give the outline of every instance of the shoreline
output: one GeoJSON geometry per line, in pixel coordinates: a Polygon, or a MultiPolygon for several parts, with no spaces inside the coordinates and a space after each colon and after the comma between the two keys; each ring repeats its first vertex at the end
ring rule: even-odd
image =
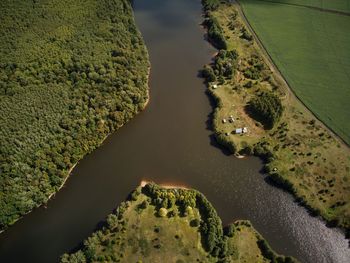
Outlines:
{"type": "MultiPolygon", "coordinates": [[[[263,155],[256,154],[254,151],[254,143],[248,142],[248,146],[253,147],[253,153],[243,156],[236,152],[234,156],[239,159],[251,156],[256,156],[263,160],[265,164],[263,166],[267,171],[264,173],[272,180],[276,187],[288,191],[299,205],[301,205],[309,212],[311,216],[316,216],[322,220],[328,228],[336,227],[344,233],[346,237],[349,235],[349,229],[347,226],[347,219],[344,214],[340,213],[333,217],[327,213],[325,206],[317,206],[313,200],[308,199],[311,192],[307,192],[306,195],[301,193],[301,189],[297,187],[298,183],[303,182],[302,179],[290,180],[291,173],[284,175],[285,169],[280,164],[270,160],[263,155]],[[277,164],[278,169],[271,167],[276,167],[277,164]]],[[[256,50],[262,55],[263,59],[272,72],[271,75],[276,76],[278,81],[281,81],[282,91],[286,92],[287,97],[284,101],[298,107],[303,107],[308,116],[316,119],[321,128],[330,134],[335,142],[341,144],[345,149],[349,149],[348,145],[326,125],[307,107],[300,100],[294,93],[285,79],[279,70],[274,64],[268,53],[261,44],[254,31],[252,31],[255,42],[260,50],[256,50]]],[[[212,129],[216,138],[221,132],[215,122],[220,119],[218,116],[222,107],[222,100],[220,92],[212,90],[210,82],[206,82],[208,96],[214,99],[216,104],[213,109],[212,124],[212,129]]],[[[238,16],[240,16],[244,26],[251,30],[251,28],[245,17],[237,0],[230,3],[238,12],[238,16]]],[[[234,142],[238,148],[243,139],[241,138],[230,139],[225,137],[224,145],[218,141],[221,147],[228,149],[225,142],[234,142]],[[237,140],[239,144],[237,145],[237,140]]],[[[258,142],[262,140],[262,136],[267,136],[270,131],[264,131],[262,135],[252,139],[258,142]]],[[[274,152],[270,148],[268,154],[274,156],[274,152]]],[[[204,19],[207,17],[206,10],[203,9],[204,19]]],[[[270,140],[278,140],[272,137],[271,136],[270,140]]],[[[238,153],[240,149],[235,149],[238,153]]],[[[208,32],[208,28],[206,28],[206,32],[208,32]]],[[[278,143],[278,141],[274,141],[274,143],[278,143]]],[[[220,85],[225,86],[225,84],[220,84],[220,85]]],[[[283,157],[278,161],[283,160],[283,157]]],[[[225,6],[225,4],[221,4],[220,5],[225,6]]],[[[214,12],[208,11],[212,14],[214,12]]],[[[207,41],[212,44],[210,40],[207,41]]],[[[213,64],[211,61],[209,65],[213,64]]],[[[222,86],[219,90],[224,88],[222,86]]]]}
{"type": "MultiPolygon", "coordinates": [[[[42,207],[46,209],[46,206],[51,199],[65,186],[68,180],[71,176],[71,174],[76,166],[78,165],[80,161],[84,159],[84,157],[88,155],[90,153],[87,153],[69,169],[66,176],[57,190],[52,192],[42,204],[36,207],[35,207],[18,218],[14,221],[7,227],[4,229],[0,230],[0,234],[4,233],[4,232],[26,216],[35,210],[42,207]]],[[[150,101],[150,89],[149,82],[151,70],[151,66],[149,66],[147,78],[147,99],[143,105],[141,109],[132,119],[134,118],[142,112],[143,112],[148,105],[150,101]]],[[[108,133],[101,141],[96,149],[102,146],[102,145],[108,137],[116,132],[126,124],[129,122],[126,122],[111,133],[108,133]]]]}
{"type": "MultiPolygon", "coordinates": [[[[162,188],[167,189],[178,189],[189,190],[192,188],[189,188],[189,187],[177,184],[168,183],[160,184],[162,183],[158,184],[158,182],[157,185],[158,185],[162,188]]],[[[151,183],[155,183],[153,181],[143,180],[142,179],[139,185],[139,187],[143,188],[146,185],[151,183]]]]}

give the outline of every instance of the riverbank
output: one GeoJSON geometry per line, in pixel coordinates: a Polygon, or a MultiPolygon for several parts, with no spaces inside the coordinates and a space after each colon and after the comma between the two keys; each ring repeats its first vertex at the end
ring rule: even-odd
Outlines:
{"type": "Polygon", "coordinates": [[[349,230],[350,224],[350,206],[348,202],[350,194],[350,182],[349,178],[350,164],[350,153],[349,148],[330,132],[295,98],[287,85],[277,71],[273,69],[257,42],[254,35],[246,24],[236,3],[228,4],[218,4],[215,8],[206,10],[206,20],[216,20],[218,31],[225,38],[227,51],[223,52],[214,59],[214,63],[210,65],[211,69],[206,68],[209,95],[215,99],[217,106],[214,111],[212,124],[217,140],[232,151],[249,155],[253,154],[262,157],[265,161],[265,170],[273,181],[293,194],[299,202],[309,209],[315,215],[320,215],[331,225],[337,225],[349,230]],[[250,110],[251,101],[261,97],[268,93],[279,98],[283,107],[282,115],[272,127],[266,128],[262,119],[250,110]],[[227,62],[232,66],[233,72],[227,74],[227,62]]]}
{"type": "Polygon", "coordinates": [[[82,262],[106,261],[121,262],[164,262],[164,258],[172,259],[172,262],[274,262],[297,262],[294,258],[282,256],[273,251],[260,234],[254,229],[249,221],[237,221],[224,228],[214,208],[204,196],[195,190],[179,188],[165,188],[152,183],[145,183],[131,193],[128,200],[119,205],[113,214],[109,215],[103,227],[96,232],[84,242],[84,247],[75,253],[62,255],[61,263],[73,262],[78,259],[82,262]]]}
{"type": "Polygon", "coordinates": [[[120,0],[111,2],[90,0],[83,7],[75,0],[66,5],[54,0],[48,9],[45,1],[40,0],[35,3],[5,1],[1,2],[0,7],[4,12],[0,29],[1,35],[0,41],[2,62],[0,66],[1,119],[0,184],[1,193],[0,204],[0,231],[5,229],[32,210],[46,203],[66,182],[72,170],[81,159],[101,145],[106,138],[144,109],[149,100],[149,88],[148,83],[150,67],[148,53],[134,20],[130,3],[120,0]],[[21,37],[23,33],[25,27],[25,37],[21,37]],[[24,10],[31,10],[24,15],[24,10]]]}

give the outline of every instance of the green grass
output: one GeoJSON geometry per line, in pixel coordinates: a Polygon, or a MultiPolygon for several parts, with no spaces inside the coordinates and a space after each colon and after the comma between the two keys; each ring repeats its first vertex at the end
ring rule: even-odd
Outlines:
{"type": "Polygon", "coordinates": [[[105,262],[123,262],[128,263],[133,262],[154,263],[171,262],[176,263],[195,262],[297,262],[296,260],[276,254],[256,231],[248,221],[238,221],[226,227],[224,233],[221,222],[214,209],[202,194],[194,190],[171,188],[161,188],[153,183],[133,192],[131,199],[121,204],[114,214],[108,215],[106,226],[96,232],[84,242],[84,247],[75,253],[62,255],[61,263],[105,262]],[[203,243],[203,240],[211,240],[217,238],[225,245],[219,247],[220,252],[218,256],[214,256],[203,243]],[[164,210],[165,202],[167,214],[160,215],[159,211],[164,210]],[[219,235],[212,236],[214,228],[218,230],[219,235]],[[209,231],[205,233],[204,226],[209,226],[209,231]]]}
{"type": "Polygon", "coordinates": [[[211,65],[216,81],[208,83],[208,91],[216,100],[217,104],[213,116],[213,128],[218,142],[225,146],[233,152],[241,154],[254,154],[263,158],[266,162],[265,167],[271,178],[296,196],[299,201],[316,214],[319,214],[334,225],[338,225],[350,230],[350,204],[349,200],[350,192],[350,149],[337,138],[331,135],[327,128],[311,114],[292,94],[277,72],[272,71],[272,65],[255,40],[249,41],[241,37],[247,28],[245,21],[237,10],[238,4],[223,4],[209,15],[216,18],[227,42],[228,50],[237,50],[238,58],[232,63],[234,70],[233,75],[223,78],[218,68],[227,62],[218,59],[221,52],[215,58],[211,65]],[[272,128],[265,129],[261,122],[252,114],[247,106],[251,100],[268,91],[280,98],[283,108],[282,117],[272,128]],[[247,126],[248,132],[244,134],[235,134],[235,129],[247,126]],[[228,121],[231,114],[236,121],[228,121]],[[246,72],[255,72],[255,74],[246,74],[246,72]],[[217,84],[216,89],[212,84],[217,84]]]}
{"type": "Polygon", "coordinates": [[[50,0],[5,0],[0,2],[0,124],[0,231],[12,224],[21,216],[45,202],[51,194],[57,191],[75,163],[98,146],[107,135],[120,127],[143,108],[148,98],[148,87],[147,82],[149,65],[147,52],[134,22],[131,6],[128,0],[50,0]]]}
{"type": "Polygon", "coordinates": [[[347,0],[257,0],[260,1],[273,2],[287,4],[295,5],[299,5],[313,7],[322,8],[322,9],[339,11],[348,12],[350,12],[350,2],[347,0]]]}
{"type": "MultiPolygon", "coordinates": [[[[350,24],[350,16],[324,12],[308,8],[256,0],[240,0],[244,12],[253,28],[258,35],[273,60],[297,95],[312,111],[318,117],[349,144],[350,144],[350,66],[350,36],[349,32],[350,24]]],[[[322,1],[323,5],[330,8],[345,10],[349,11],[349,1],[322,1]]],[[[321,6],[320,1],[302,1],[305,4],[321,6]]],[[[301,1],[286,1],[296,3],[300,5],[301,1]]]]}

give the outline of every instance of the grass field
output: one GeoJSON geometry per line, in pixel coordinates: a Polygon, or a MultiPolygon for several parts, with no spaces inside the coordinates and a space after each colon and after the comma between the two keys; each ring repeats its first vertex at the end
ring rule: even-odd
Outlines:
{"type": "Polygon", "coordinates": [[[237,221],[224,229],[214,209],[203,195],[194,190],[180,189],[173,188],[165,189],[152,184],[152,188],[148,185],[133,192],[130,200],[121,204],[114,214],[109,215],[105,226],[94,234],[84,242],[84,247],[76,253],[63,255],[60,263],[107,262],[144,263],[148,262],[153,263],[169,262],[174,263],[197,262],[222,262],[252,262],[261,263],[265,262],[296,263],[295,259],[276,254],[262,237],[252,226],[249,221],[237,221]],[[204,240],[220,241],[224,245],[220,246],[219,253],[216,257],[207,251],[204,240]],[[208,233],[203,236],[204,226],[208,226],[208,233]],[[167,204],[165,209],[164,204],[160,205],[165,199],[167,204]],[[187,203],[192,203],[191,207],[187,203]],[[145,189],[153,189],[151,191],[145,189]]]}
{"type": "Polygon", "coordinates": [[[345,0],[341,1],[302,1],[294,0],[284,1],[280,0],[276,1],[240,0],[241,6],[247,18],[273,60],[296,94],[314,114],[334,131],[350,145],[350,36],[349,32],[350,24],[350,16],[326,12],[282,3],[302,4],[344,11],[349,11],[350,2],[345,0]]]}
{"type": "Polygon", "coordinates": [[[213,117],[213,128],[219,143],[240,154],[254,154],[263,158],[266,162],[265,168],[275,182],[286,188],[296,196],[298,200],[316,214],[320,214],[327,220],[344,227],[350,230],[350,149],[337,138],[330,133],[327,128],[308,111],[291,92],[279,74],[274,69],[263,51],[254,39],[249,37],[249,33],[242,34],[248,30],[245,21],[240,14],[237,4],[222,4],[209,14],[216,19],[227,42],[228,52],[235,50],[238,55],[234,62],[219,58],[221,51],[214,59],[210,66],[215,74],[214,81],[208,82],[208,92],[216,99],[217,103],[213,117]],[[279,121],[271,128],[266,129],[261,122],[252,116],[247,108],[251,100],[266,92],[270,92],[279,98],[283,106],[283,114],[279,121]],[[224,77],[220,73],[226,65],[233,65],[234,71],[232,75],[224,77]],[[235,129],[247,127],[247,134],[235,134],[235,129]],[[234,121],[229,118],[233,115],[234,121]]]}
{"type": "MultiPolygon", "coordinates": [[[[350,2],[347,0],[257,0],[260,1],[273,2],[286,4],[304,6],[311,7],[315,7],[327,10],[332,10],[346,12],[350,12],[350,2]]],[[[245,0],[241,1],[242,2],[245,0]]]]}

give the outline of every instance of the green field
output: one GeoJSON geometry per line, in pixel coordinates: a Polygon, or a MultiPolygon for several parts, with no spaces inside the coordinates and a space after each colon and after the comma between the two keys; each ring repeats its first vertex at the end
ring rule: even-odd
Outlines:
{"type": "Polygon", "coordinates": [[[349,1],[285,1],[279,0],[277,4],[269,1],[249,0],[241,0],[240,3],[247,18],[273,60],[296,94],[314,114],[348,143],[350,144],[350,44],[350,16],[326,12],[308,8],[283,3],[303,4],[343,11],[349,11],[349,1]]]}
{"type": "Polygon", "coordinates": [[[320,8],[322,9],[336,11],[346,12],[350,12],[350,1],[346,0],[257,0],[260,1],[273,2],[286,4],[303,6],[320,8]]]}
{"type": "MultiPolygon", "coordinates": [[[[261,157],[266,161],[264,169],[274,181],[294,194],[298,201],[308,207],[313,214],[319,214],[333,225],[338,225],[350,230],[350,148],[331,135],[327,128],[310,113],[291,92],[279,74],[275,70],[251,32],[236,3],[222,3],[206,14],[206,20],[210,19],[215,21],[216,30],[226,42],[227,50],[220,50],[211,63],[204,67],[203,73],[208,85],[208,93],[217,101],[213,116],[212,125],[217,141],[233,153],[247,155],[253,154],[261,157]],[[237,134],[235,129],[246,127],[246,133],[237,134]]],[[[206,25],[214,24],[207,21],[206,25]]]]}
{"type": "Polygon", "coordinates": [[[99,145],[106,136],[124,124],[143,108],[148,98],[148,87],[147,83],[149,66],[147,52],[134,22],[131,6],[128,0],[50,0],[2,0],[0,4],[0,172],[0,231],[15,222],[18,218],[46,201],[50,195],[59,189],[73,165],[99,145]]]}
{"type": "Polygon", "coordinates": [[[265,262],[284,263],[298,263],[295,259],[276,254],[264,239],[252,226],[249,221],[238,221],[224,228],[215,210],[207,199],[200,193],[194,190],[174,188],[162,188],[154,184],[148,184],[143,187],[140,187],[131,194],[128,201],[122,203],[113,214],[108,215],[105,225],[85,241],[83,248],[72,254],[66,254],[62,256],[61,263],[107,262],[144,263],[161,263],[166,262],[177,263],[194,262],[221,263],[250,262],[261,263],[265,262]]]}

